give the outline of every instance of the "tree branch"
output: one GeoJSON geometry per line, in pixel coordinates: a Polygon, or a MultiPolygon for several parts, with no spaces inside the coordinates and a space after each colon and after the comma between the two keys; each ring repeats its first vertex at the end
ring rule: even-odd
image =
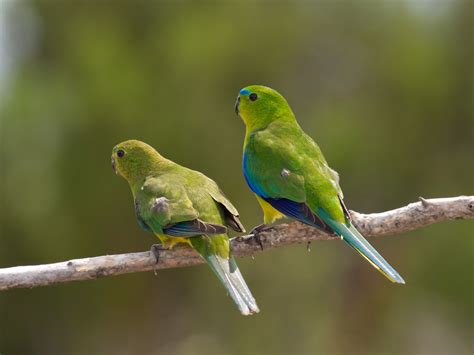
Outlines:
{"type": "MultiPolygon", "coordinates": [[[[136,272],[196,265],[204,262],[198,254],[187,246],[177,246],[173,250],[160,252],[160,259],[157,264],[153,255],[149,252],[145,252],[103,256],[73,260],[51,264],[13,267],[0,269],[0,291],[15,288],[30,288],[79,280],[85,280],[136,272]]],[[[404,233],[432,224],[448,220],[463,219],[474,219],[474,196],[461,196],[450,198],[426,199],[420,197],[420,202],[412,203],[404,207],[382,213],[364,214],[351,211],[353,222],[364,236],[379,236],[404,233]]],[[[292,244],[303,243],[319,240],[338,240],[340,239],[298,222],[291,222],[273,227],[258,234],[266,250],[292,244]]],[[[261,251],[253,236],[249,235],[233,238],[231,242],[233,254],[241,257],[255,254],[261,251]]]]}

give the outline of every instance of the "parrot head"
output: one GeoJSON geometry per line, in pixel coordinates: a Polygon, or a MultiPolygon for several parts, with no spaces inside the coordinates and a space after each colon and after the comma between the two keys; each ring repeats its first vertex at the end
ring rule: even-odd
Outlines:
{"type": "Polygon", "coordinates": [[[126,179],[130,183],[134,183],[136,180],[144,178],[153,172],[159,171],[160,167],[164,164],[168,163],[169,161],[163,157],[151,146],[141,141],[135,140],[128,140],[118,144],[113,148],[111,160],[112,162],[112,168],[116,174],[120,175],[126,179]]]}
{"type": "Polygon", "coordinates": [[[235,112],[241,117],[248,129],[250,130],[263,128],[273,121],[281,117],[288,117],[293,115],[289,106],[285,98],[275,90],[264,86],[256,85],[248,86],[240,90],[235,106],[235,112]],[[289,111],[292,115],[287,115],[289,111]]]}

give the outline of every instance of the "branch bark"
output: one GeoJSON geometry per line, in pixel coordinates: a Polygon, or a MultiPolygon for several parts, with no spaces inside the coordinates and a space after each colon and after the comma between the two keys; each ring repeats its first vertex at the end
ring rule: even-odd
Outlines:
{"type": "MultiPolygon", "coordinates": [[[[160,252],[160,259],[157,264],[154,257],[150,252],[144,252],[102,256],[73,260],[51,264],[13,267],[0,269],[0,291],[16,288],[29,288],[73,281],[93,279],[135,272],[190,266],[200,264],[204,262],[200,256],[193,250],[186,246],[177,246],[173,250],[160,252]]],[[[369,237],[399,234],[421,228],[428,225],[448,220],[467,219],[474,219],[474,196],[460,196],[449,198],[425,199],[420,197],[420,202],[416,202],[400,208],[381,213],[363,214],[351,211],[353,222],[363,235],[369,237]]],[[[265,251],[291,244],[306,243],[319,240],[340,240],[314,228],[295,222],[290,222],[273,227],[259,233],[265,251]]],[[[256,254],[262,250],[252,235],[232,238],[231,245],[233,254],[240,257],[256,254]]]]}

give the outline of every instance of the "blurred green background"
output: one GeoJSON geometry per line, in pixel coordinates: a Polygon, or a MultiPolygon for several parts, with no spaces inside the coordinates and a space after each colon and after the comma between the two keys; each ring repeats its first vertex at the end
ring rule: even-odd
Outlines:
{"type": "MultiPolygon", "coordinates": [[[[0,267],[54,262],[82,257],[147,250],[155,239],[136,226],[131,195],[125,181],[112,174],[109,154],[115,144],[130,137],[148,142],[168,158],[213,177],[236,205],[248,229],[262,221],[261,210],[242,177],[240,166],[244,126],[232,109],[240,87],[257,83],[271,86],[286,96],[305,130],[319,143],[331,166],[340,173],[348,207],[364,213],[393,209],[422,197],[442,197],[473,193],[473,55],[474,1],[467,1],[244,1],[198,2],[176,1],[0,1],[0,267]]],[[[473,223],[465,220],[435,225],[416,232],[372,241],[408,282],[403,288],[389,283],[341,242],[314,242],[310,254],[303,245],[284,248],[238,261],[243,273],[262,309],[258,316],[241,317],[219,283],[205,266],[145,273],[32,289],[21,289],[0,293],[0,354],[36,354],[473,354],[473,223]]]]}

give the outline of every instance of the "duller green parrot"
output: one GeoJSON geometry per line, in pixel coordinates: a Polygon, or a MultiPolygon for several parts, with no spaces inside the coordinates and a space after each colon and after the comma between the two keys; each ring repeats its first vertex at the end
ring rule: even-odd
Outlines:
{"type": "Polygon", "coordinates": [[[201,173],[181,166],[165,158],[149,145],[137,140],[129,140],[114,146],[112,153],[112,169],[127,180],[133,195],[137,220],[140,226],[147,231],[154,233],[161,241],[163,246],[173,247],[177,243],[187,243],[200,254],[223,284],[243,315],[248,315],[259,312],[256,302],[244,280],[230,251],[230,247],[227,226],[239,232],[245,231],[239,219],[238,211],[224,195],[215,182],[201,173]]]}
{"type": "Polygon", "coordinates": [[[318,145],[302,130],[285,98],[273,89],[257,85],[244,87],[238,95],[235,110],[246,126],[242,168],[247,183],[256,196],[264,212],[264,223],[269,224],[282,217],[288,217],[338,236],[358,252],[392,282],[404,284],[404,280],[366,240],[352,224],[350,214],[343,202],[343,194],[339,184],[339,175],[329,167],[318,145]]]}

